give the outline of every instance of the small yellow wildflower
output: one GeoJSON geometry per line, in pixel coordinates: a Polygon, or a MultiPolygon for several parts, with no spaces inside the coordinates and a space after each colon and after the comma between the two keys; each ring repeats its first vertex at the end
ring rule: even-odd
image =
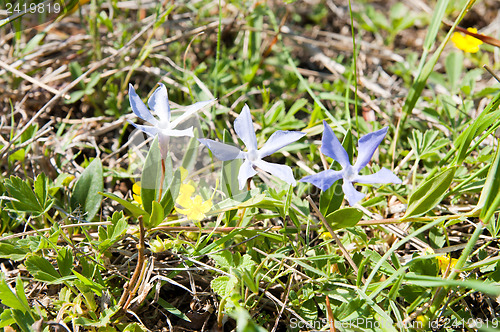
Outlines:
{"type": "Polygon", "coordinates": [[[212,200],[210,199],[204,202],[201,196],[197,195],[194,199],[189,198],[185,198],[180,202],[178,198],[176,202],[184,209],[176,208],[176,210],[180,213],[187,216],[187,218],[196,221],[202,221],[205,217],[205,213],[209,211],[212,207],[212,200]]]}
{"type": "Polygon", "coordinates": [[[443,275],[445,274],[447,269],[448,269],[448,265],[450,270],[454,268],[458,260],[457,259],[451,258],[448,256],[438,256],[437,258],[439,266],[443,275]],[[451,264],[450,262],[451,259],[451,264]]]}
{"type": "MultiPolygon", "coordinates": [[[[456,48],[468,53],[475,53],[479,51],[479,45],[483,44],[484,43],[480,40],[476,38],[469,35],[464,35],[460,33],[456,32],[452,34],[451,40],[456,48]]],[[[477,33],[477,29],[475,28],[469,28],[466,30],[473,33],[477,33]]]]}
{"type": "Polygon", "coordinates": [[[135,182],[137,183],[134,183],[132,188],[133,196],[134,201],[138,203],[138,204],[142,204],[141,191],[141,183],[139,182],[135,182]]]}
{"type": "Polygon", "coordinates": [[[191,200],[191,197],[195,190],[194,186],[190,184],[181,184],[180,189],[179,195],[176,201],[178,205],[184,206],[188,205],[191,200]]]}

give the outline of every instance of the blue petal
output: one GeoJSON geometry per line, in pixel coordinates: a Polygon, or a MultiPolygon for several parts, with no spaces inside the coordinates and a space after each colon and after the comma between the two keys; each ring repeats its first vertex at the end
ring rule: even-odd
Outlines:
{"type": "Polygon", "coordinates": [[[267,172],[294,186],[296,185],[296,183],[292,170],[289,166],[271,163],[261,160],[257,160],[252,163],[266,172],[267,172]]]}
{"type": "Polygon", "coordinates": [[[183,108],[183,114],[178,117],[173,121],[171,123],[171,128],[174,128],[179,124],[184,121],[189,117],[211,103],[215,101],[215,99],[211,99],[213,100],[199,102],[183,108]]]}
{"type": "Polygon", "coordinates": [[[252,177],[257,174],[251,162],[247,160],[245,160],[243,164],[241,166],[239,170],[238,178],[239,184],[239,190],[243,190],[248,179],[252,177]]]}
{"type": "Polygon", "coordinates": [[[159,124],[158,120],[153,116],[136,92],[132,85],[133,84],[129,84],[129,100],[133,111],[137,116],[143,120],[148,122],[153,125],[156,126],[159,124]]]}
{"type": "Polygon", "coordinates": [[[353,182],[367,184],[387,184],[389,183],[400,184],[403,182],[389,170],[383,167],[381,170],[373,174],[369,175],[359,175],[353,179],[353,182]]]}
{"type": "Polygon", "coordinates": [[[371,159],[375,151],[378,147],[384,138],[388,130],[388,126],[384,128],[379,130],[368,134],[360,138],[358,142],[358,154],[356,162],[354,166],[355,170],[359,173],[359,171],[365,167],[371,159]]]}
{"type": "Polygon", "coordinates": [[[169,104],[167,91],[164,84],[160,83],[159,86],[151,96],[148,101],[149,108],[155,112],[162,122],[170,122],[170,108],[169,104]]]}
{"type": "Polygon", "coordinates": [[[336,171],[330,169],[323,171],[316,174],[307,176],[298,181],[301,182],[307,182],[312,184],[319,188],[323,191],[325,191],[331,187],[335,182],[342,178],[343,171],[336,171]]]}
{"type": "Polygon", "coordinates": [[[342,186],[342,189],[348,202],[350,206],[353,206],[358,202],[363,199],[366,195],[357,191],[351,182],[344,180],[344,182],[342,186]]]}
{"type": "Polygon", "coordinates": [[[234,128],[238,136],[241,138],[248,150],[257,150],[257,144],[256,137],[251,117],[250,111],[246,103],[239,116],[235,119],[234,124],[234,128]]]}
{"type": "Polygon", "coordinates": [[[149,135],[153,137],[157,134],[161,132],[161,130],[155,127],[151,126],[139,125],[134,123],[130,121],[127,121],[131,124],[138,129],[149,135]]]}
{"type": "Polygon", "coordinates": [[[344,168],[350,164],[349,158],[347,153],[335,135],[332,129],[328,125],[326,121],[323,121],[324,127],[324,131],[322,139],[322,145],[320,150],[323,154],[328,156],[336,161],[344,168]]]}
{"type": "Polygon", "coordinates": [[[241,159],[244,157],[243,153],[239,148],[223,143],[218,142],[208,139],[198,139],[199,142],[204,145],[211,150],[214,156],[220,160],[225,161],[236,159],[241,159]]]}
{"type": "Polygon", "coordinates": [[[281,130],[274,132],[268,140],[264,145],[259,151],[259,154],[261,158],[268,156],[272,154],[287,145],[292,143],[296,141],[305,135],[305,133],[297,131],[284,131],[281,130]]]}

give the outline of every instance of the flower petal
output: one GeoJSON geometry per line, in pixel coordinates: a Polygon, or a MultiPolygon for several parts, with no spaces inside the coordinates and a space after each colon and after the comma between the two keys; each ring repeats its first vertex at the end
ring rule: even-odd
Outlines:
{"type": "Polygon", "coordinates": [[[350,164],[349,158],[347,153],[335,135],[333,131],[326,121],[323,121],[324,126],[324,130],[322,140],[321,152],[326,155],[338,162],[343,168],[350,164]]]}
{"type": "Polygon", "coordinates": [[[368,134],[360,138],[358,142],[358,156],[354,168],[357,173],[366,166],[372,157],[375,151],[378,147],[384,138],[388,130],[388,126],[377,131],[368,134]]]}
{"type": "Polygon", "coordinates": [[[170,122],[170,109],[167,91],[165,85],[159,82],[159,86],[154,92],[149,99],[148,104],[149,108],[155,112],[162,122],[170,122]]]}
{"type": "Polygon", "coordinates": [[[353,206],[358,202],[363,199],[366,195],[357,191],[354,187],[352,183],[344,180],[344,182],[342,186],[342,189],[348,202],[350,206],[353,206]]]}
{"type": "Polygon", "coordinates": [[[179,116],[174,120],[172,121],[170,126],[171,128],[175,128],[176,126],[184,121],[189,117],[203,108],[211,103],[215,101],[215,99],[213,99],[208,101],[196,102],[196,103],[186,107],[182,108],[183,112],[183,114],[179,116]]]}
{"type": "Polygon", "coordinates": [[[279,130],[274,132],[268,140],[264,145],[259,151],[259,156],[262,158],[270,155],[287,145],[292,143],[296,141],[305,135],[305,133],[297,131],[285,131],[279,130]]]}
{"type": "Polygon", "coordinates": [[[328,189],[338,180],[342,178],[343,171],[336,171],[330,169],[323,171],[316,174],[307,176],[299,180],[299,182],[307,182],[312,184],[324,191],[328,189]]]}
{"type": "Polygon", "coordinates": [[[220,160],[225,161],[236,159],[240,159],[244,158],[244,154],[239,148],[223,143],[208,139],[198,139],[199,142],[209,148],[214,156],[220,160]]]}
{"type": "Polygon", "coordinates": [[[256,160],[253,164],[263,170],[269,173],[294,186],[296,185],[296,183],[292,170],[289,166],[272,163],[267,162],[262,160],[256,160]]]}
{"type": "Polygon", "coordinates": [[[140,125],[134,123],[130,121],[127,121],[131,124],[138,129],[149,135],[153,137],[157,134],[161,132],[161,130],[157,128],[152,126],[140,125]]]}
{"type": "Polygon", "coordinates": [[[133,84],[129,84],[129,100],[133,111],[137,116],[143,120],[148,122],[153,125],[156,126],[159,124],[158,120],[153,116],[136,92],[132,85],[133,84]]]}
{"type": "Polygon", "coordinates": [[[239,116],[235,119],[234,124],[234,128],[238,136],[241,138],[248,150],[257,150],[257,142],[250,111],[246,103],[239,116]]]}
{"type": "Polygon", "coordinates": [[[385,184],[389,183],[400,184],[403,182],[388,169],[382,168],[381,170],[373,174],[367,175],[359,175],[353,179],[353,182],[367,184],[385,184]]]}
{"type": "Polygon", "coordinates": [[[194,137],[193,128],[194,127],[189,127],[189,128],[181,130],[171,129],[164,129],[162,130],[162,134],[166,136],[180,137],[185,136],[194,137]]]}
{"type": "Polygon", "coordinates": [[[239,170],[238,178],[239,184],[239,189],[242,190],[245,188],[245,183],[246,185],[247,180],[257,174],[251,162],[247,160],[245,160],[243,164],[241,166],[239,170]]]}

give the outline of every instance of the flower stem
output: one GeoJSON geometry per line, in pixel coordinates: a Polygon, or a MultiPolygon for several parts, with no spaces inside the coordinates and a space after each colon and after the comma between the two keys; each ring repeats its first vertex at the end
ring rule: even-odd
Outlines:
{"type": "Polygon", "coordinates": [[[161,173],[159,189],[159,193],[158,202],[161,203],[163,191],[163,185],[165,178],[165,159],[162,158],[161,161],[161,173]]]}

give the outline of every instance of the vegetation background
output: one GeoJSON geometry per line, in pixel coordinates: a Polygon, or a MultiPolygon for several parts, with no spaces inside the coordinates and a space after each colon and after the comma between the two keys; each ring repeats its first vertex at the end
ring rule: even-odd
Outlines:
{"type": "Polygon", "coordinates": [[[449,42],[451,25],[474,28],[493,39],[500,39],[499,1],[315,1],[140,1],[84,0],[72,12],[40,25],[0,23],[0,233],[0,326],[6,331],[252,331],[319,330],[360,331],[397,330],[490,331],[498,329],[500,282],[497,208],[499,204],[500,158],[498,151],[500,85],[493,75],[499,75],[499,49],[484,42],[477,53],[464,53],[449,42]],[[229,186],[202,185],[193,165],[203,149],[190,140],[179,162],[188,169],[187,179],[206,202],[215,191],[214,206],[199,223],[187,223],[176,209],[175,169],[170,168],[170,200],[161,203],[161,215],[141,203],[146,191],[133,190],[145,161],[128,142],[133,130],[126,120],[135,120],[127,96],[129,82],[145,100],[161,82],[166,84],[171,102],[182,106],[217,97],[217,104],[199,114],[199,136],[238,144],[231,125],[245,103],[251,108],[259,144],[277,130],[302,130],[307,137],[275,154],[270,160],[292,166],[296,179],[337,165],[319,152],[323,120],[327,120],[352,157],[356,155],[356,142],[361,136],[386,126],[390,129],[365,175],[386,166],[404,181],[402,185],[360,186],[368,198],[354,208],[348,208],[336,187],[322,193],[303,182],[292,188],[265,174],[254,178],[250,194],[233,195],[229,186]],[[142,273],[133,292],[128,283],[139,266],[142,273]],[[138,219],[146,220],[147,231],[139,232],[138,219]],[[320,208],[318,213],[307,198],[320,208]]]}

